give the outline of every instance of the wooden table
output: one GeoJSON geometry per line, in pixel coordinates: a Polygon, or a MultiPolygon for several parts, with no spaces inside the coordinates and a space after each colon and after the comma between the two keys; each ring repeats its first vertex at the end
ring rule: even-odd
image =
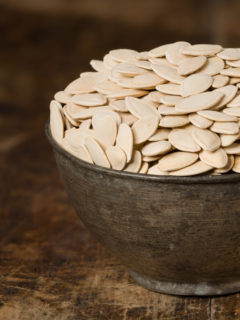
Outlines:
{"type": "MultiPolygon", "coordinates": [[[[124,268],[101,247],[81,223],[68,201],[59,178],[51,150],[43,133],[45,121],[48,115],[48,102],[55,91],[59,90],[82,70],[86,69],[89,58],[101,56],[105,50],[116,46],[116,34],[109,34],[103,43],[97,40],[103,30],[107,30],[108,22],[102,25],[99,21],[90,21],[85,18],[80,20],[69,18],[52,17],[15,12],[3,9],[0,19],[1,40],[0,45],[0,123],[0,203],[1,207],[0,220],[0,320],[25,320],[138,319],[218,320],[240,319],[240,295],[236,294],[223,297],[211,298],[178,297],[159,294],[145,290],[133,282],[124,268]],[[80,45],[86,37],[92,39],[84,46],[80,45]]],[[[143,49],[138,38],[134,38],[132,46],[130,37],[119,45],[143,49]]],[[[147,48],[154,44],[154,38],[147,40],[147,48]]],[[[128,33],[132,35],[137,31],[132,28],[128,33]]]]}

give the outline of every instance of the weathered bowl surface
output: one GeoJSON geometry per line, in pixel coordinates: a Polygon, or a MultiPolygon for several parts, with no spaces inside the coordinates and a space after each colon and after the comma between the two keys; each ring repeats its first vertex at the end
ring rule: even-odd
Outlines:
{"type": "Polygon", "coordinates": [[[53,140],[47,123],[46,130],[47,137],[52,145],[59,170],[67,193],[80,218],[86,226],[104,246],[120,261],[128,268],[131,275],[137,282],[148,289],[169,294],[192,295],[218,295],[240,291],[240,174],[227,174],[220,176],[203,176],[187,177],[153,176],[130,173],[106,169],[98,166],[92,165],[78,159],[67,152],[53,140]]]}

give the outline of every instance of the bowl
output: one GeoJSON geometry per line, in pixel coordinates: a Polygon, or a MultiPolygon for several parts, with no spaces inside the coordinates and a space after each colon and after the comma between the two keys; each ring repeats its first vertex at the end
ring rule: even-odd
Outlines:
{"type": "Polygon", "coordinates": [[[47,122],[46,129],[46,134],[52,146],[59,171],[66,191],[72,204],[83,223],[109,252],[128,268],[129,273],[136,282],[146,288],[158,292],[177,295],[220,295],[240,291],[240,174],[231,173],[217,176],[207,175],[188,177],[146,175],[108,169],[87,163],[75,157],[63,149],[52,137],[47,122]]]}

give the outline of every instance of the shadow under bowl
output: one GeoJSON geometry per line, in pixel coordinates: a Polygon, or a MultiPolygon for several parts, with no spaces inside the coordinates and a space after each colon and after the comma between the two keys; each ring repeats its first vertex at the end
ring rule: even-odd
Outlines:
{"type": "Polygon", "coordinates": [[[87,163],[75,157],[63,149],[52,137],[47,122],[46,129],[46,135],[53,148],[58,168],[67,193],[73,206],[84,224],[107,250],[128,268],[130,274],[135,281],[147,289],[168,294],[185,295],[220,295],[240,291],[240,174],[231,173],[218,176],[207,175],[188,177],[144,175],[108,169],[87,163]]]}

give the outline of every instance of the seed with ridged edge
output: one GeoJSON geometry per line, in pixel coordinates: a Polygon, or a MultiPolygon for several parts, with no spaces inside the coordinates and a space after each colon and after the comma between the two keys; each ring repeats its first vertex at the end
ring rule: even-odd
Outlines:
{"type": "Polygon", "coordinates": [[[131,128],[126,123],[122,123],[119,127],[118,132],[116,139],[116,145],[118,146],[125,152],[127,160],[127,164],[131,159],[132,158],[133,146],[133,136],[131,128]]]}
{"type": "Polygon", "coordinates": [[[210,128],[212,131],[217,133],[224,134],[237,134],[239,131],[239,127],[237,123],[235,122],[215,122],[210,128]]]}
{"type": "Polygon", "coordinates": [[[141,153],[137,150],[135,150],[133,154],[132,160],[128,164],[124,170],[125,171],[134,172],[136,173],[140,170],[142,162],[142,158],[141,153]]]}
{"type": "Polygon", "coordinates": [[[183,97],[191,96],[192,95],[206,91],[212,84],[213,79],[212,78],[212,77],[206,74],[200,73],[198,74],[194,74],[189,76],[182,82],[180,92],[183,97]]]}
{"type": "Polygon", "coordinates": [[[152,68],[155,73],[164,79],[168,80],[169,81],[177,84],[181,84],[184,79],[184,77],[183,77],[178,74],[177,70],[172,67],[167,66],[158,64],[152,64],[152,68]]]}
{"type": "Polygon", "coordinates": [[[71,102],[84,106],[97,106],[104,105],[107,101],[106,97],[104,95],[96,93],[88,93],[90,94],[75,95],[71,98],[71,102]]]}
{"type": "Polygon", "coordinates": [[[174,65],[178,65],[181,60],[184,59],[184,55],[182,53],[181,55],[181,50],[186,47],[190,45],[188,42],[180,41],[172,44],[168,47],[165,54],[167,61],[174,65]]]}
{"type": "Polygon", "coordinates": [[[149,139],[149,141],[156,141],[167,140],[168,138],[168,136],[171,131],[170,129],[165,128],[161,128],[156,131],[154,135],[152,135],[149,139]]]}
{"type": "Polygon", "coordinates": [[[177,102],[181,100],[181,97],[180,96],[172,95],[162,95],[164,96],[160,97],[160,102],[166,105],[170,106],[174,106],[177,102]]]}
{"type": "Polygon", "coordinates": [[[219,88],[224,86],[228,84],[229,80],[229,77],[227,76],[220,75],[216,75],[213,77],[213,81],[212,86],[214,88],[219,88]]]}
{"type": "Polygon", "coordinates": [[[171,146],[172,147],[169,141],[158,141],[154,142],[151,142],[144,145],[141,151],[144,156],[155,156],[160,154],[164,154],[171,150],[171,146]]]}
{"type": "Polygon", "coordinates": [[[133,114],[136,117],[140,119],[149,116],[154,116],[158,117],[158,113],[156,109],[156,108],[151,105],[146,103],[139,99],[132,97],[126,97],[125,99],[126,107],[128,108],[129,112],[133,114]]]}
{"type": "Polygon", "coordinates": [[[232,168],[232,172],[233,171],[237,173],[240,173],[240,155],[239,157],[238,155],[234,157],[234,164],[232,168]]]}
{"type": "Polygon", "coordinates": [[[194,114],[190,114],[189,117],[190,122],[197,127],[204,129],[205,129],[211,126],[213,122],[213,121],[210,120],[196,113],[192,113],[194,114]]]}
{"type": "Polygon", "coordinates": [[[228,161],[228,157],[225,151],[221,148],[220,148],[217,150],[212,152],[205,150],[201,151],[199,154],[200,160],[209,165],[216,168],[221,168],[225,167],[228,161]]]}
{"type": "Polygon", "coordinates": [[[158,167],[157,163],[156,165],[154,165],[150,167],[149,168],[147,174],[154,175],[168,175],[168,172],[164,172],[159,170],[158,167]]]}
{"type": "Polygon", "coordinates": [[[234,164],[234,156],[232,155],[228,155],[228,161],[226,165],[227,166],[225,166],[222,168],[216,168],[214,171],[214,173],[225,173],[231,170],[234,164]]]}
{"type": "Polygon", "coordinates": [[[221,143],[220,139],[217,134],[214,133],[209,130],[205,129],[195,128],[192,133],[192,136],[194,140],[203,150],[214,151],[218,149],[220,147],[221,143]]]}
{"type": "Polygon", "coordinates": [[[147,162],[143,162],[141,167],[139,171],[140,174],[146,174],[147,173],[149,168],[149,164],[147,162]]]}
{"type": "Polygon", "coordinates": [[[93,128],[96,136],[104,146],[108,146],[111,145],[111,146],[115,143],[117,132],[117,125],[115,121],[112,117],[108,116],[106,116],[102,118],[98,118],[94,123],[93,128]]]}
{"type": "Polygon", "coordinates": [[[239,67],[237,68],[229,68],[221,70],[220,73],[223,75],[234,77],[240,77],[240,69],[239,67]]]}
{"type": "Polygon", "coordinates": [[[112,169],[121,170],[125,167],[126,161],[126,156],[124,152],[120,147],[116,146],[108,146],[106,150],[106,154],[109,161],[111,165],[112,169]]]}
{"type": "Polygon", "coordinates": [[[173,146],[179,150],[183,151],[194,152],[199,152],[201,149],[198,144],[194,141],[191,135],[187,130],[183,129],[175,129],[171,131],[168,138],[170,142],[173,146]]]}
{"type": "Polygon", "coordinates": [[[230,116],[222,112],[211,110],[201,110],[203,111],[199,111],[198,114],[210,120],[215,121],[224,122],[235,121],[239,120],[236,117],[230,116]]]}
{"type": "Polygon", "coordinates": [[[213,76],[214,75],[218,74],[224,68],[224,64],[223,60],[217,57],[209,57],[207,61],[203,68],[198,71],[201,73],[202,73],[213,76]]]}
{"type": "Polygon", "coordinates": [[[190,165],[197,161],[198,157],[198,154],[196,153],[184,152],[178,151],[166,155],[161,158],[158,163],[158,167],[160,171],[173,171],[181,169],[190,165]]]}
{"type": "Polygon", "coordinates": [[[190,122],[188,116],[182,115],[170,115],[168,116],[164,116],[160,121],[159,125],[160,127],[173,128],[180,127],[184,126],[190,122]]]}
{"type": "Polygon", "coordinates": [[[180,62],[178,68],[178,73],[183,76],[185,76],[195,72],[201,68],[203,67],[207,60],[208,59],[204,56],[198,56],[196,57],[190,58],[186,58],[181,61],[180,62]]]}
{"type": "Polygon", "coordinates": [[[233,143],[233,144],[229,146],[224,148],[224,150],[225,150],[227,154],[240,154],[240,143],[233,143]]]}
{"type": "Polygon", "coordinates": [[[240,138],[240,133],[236,133],[238,134],[221,134],[220,137],[222,146],[225,147],[232,145],[234,142],[240,138]]]}
{"type": "Polygon", "coordinates": [[[237,87],[233,85],[228,85],[214,90],[213,92],[223,93],[222,94],[224,95],[222,99],[215,105],[213,109],[219,110],[217,109],[219,109],[230,102],[236,95],[237,91],[237,87]]]}
{"type": "Polygon", "coordinates": [[[51,133],[54,139],[56,139],[56,141],[61,142],[64,136],[64,127],[63,116],[61,111],[62,109],[60,103],[54,100],[52,100],[50,104],[50,125],[51,133]]]}
{"type": "Polygon", "coordinates": [[[156,89],[160,92],[171,95],[180,95],[180,85],[171,83],[167,83],[165,84],[161,84],[156,86],[156,89]]]}
{"type": "Polygon", "coordinates": [[[196,56],[200,55],[204,55],[209,56],[214,55],[222,50],[222,48],[220,45],[204,44],[194,44],[196,45],[191,45],[184,48],[183,48],[182,52],[183,54],[196,56]]]}
{"type": "Polygon", "coordinates": [[[159,120],[159,118],[155,116],[151,116],[149,117],[145,117],[138,120],[133,124],[132,129],[133,134],[134,138],[134,142],[135,144],[139,144],[144,142],[148,140],[155,132],[158,126],[159,120]]]}
{"type": "Polygon", "coordinates": [[[90,154],[91,157],[94,163],[97,165],[105,167],[110,168],[110,164],[103,150],[98,142],[92,137],[86,137],[85,140],[85,145],[90,154]]]}
{"type": "Polygon", "coordinates": [[[184,112],[189,113],[194,112],[210,108],[218,103],[223,97],[223,93],[219,92],[211,91],[213,92],[206,92],[198,94],[188,97],[184,98],[178,102],[175,106],[177,110],[182,111],[186,111],[184,112]]]}
{"type": "Polygon", "coordinates": [[[181,176],[191,176],[201,174],[209,171],[213,169],[213,167],[207,164],[202,161],[197,161],[191,165],[179,170],[173,171],[169,173],[170,175],[181,176]]]}
{"type": "Polygon", "coordinates": [[[226,60],[236,60],[240,59],[240,49],[234,48],[229,48],[225,49],[216,55],[219,57],[226,60]]]}
{"type": "Polygon", "coordinates": [[[160,46],[153,49],[148,52],[149,56],[151,57],[158,58],[156,57],[161,57],[165,56],[166,51],[171,44],[167,44],[160,46]]]}
{"type": "Polygon", "coordinates": [[[137,51],[130,49],[114,49],[116,50],[111,50],[109,53],[110,57],[115,60],[121,62],[128,62],[135,61],[137,53],[137,51]]]}
{"type": "Polygon", "coordinates": [[[223,113],[224,113],[230,117],[234,118],[236,122],[238,119],[235,117],[240,117],[240,107],[234,107],[232,108],[227,108],[223,109],[223,113]]]}

